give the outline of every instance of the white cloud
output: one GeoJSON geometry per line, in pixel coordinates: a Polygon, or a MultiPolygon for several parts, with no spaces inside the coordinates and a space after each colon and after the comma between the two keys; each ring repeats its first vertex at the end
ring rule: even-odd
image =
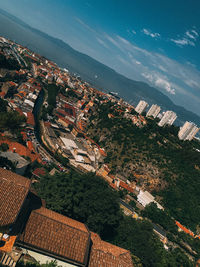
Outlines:
{"type": "Polygon", "coordinates": [[[75,20],[85,28],[94,33],[96,33],[96,31],[84,22],[84,21],[77,17],[74,17],[75,20]]]}
{"type": "Polygon", "coordinates": [[[197,39],[199,36],[198,32],[196,30],[192,29],[193,30],[188,30],[184,33],[182,38],[177,38],[173,39],[175,38],[170,39],[172,42],[179,46],[184,46],[188,45],[195,46],[195,43],[197,39]]]}
{"type": "Polygon", "coordinates": [[[198,37],[199,35],[197,31],[193,29],[193,30],[190,31],[198,37]]]}
{"type": "Polygon", "coordinates": [[[144,28],[142,31],[144,34],[153,38],[157,38],[161,36],[160,35],[159,33],[154,33],[144,28]]]}
{"type": "Polygon", "coordinates": [[[179,46],[183,46],[188,45],[195,46],[195,43],[194,42],[189,40],[185,38],[181,39],[170,39],[172,42],[179,46]]]}
{"type": "Polygon", "coordinates": [[[172,87],[172,86],[168,81],[161,78],[159,78],[155,81],[155,85],[164,89],[171,94],[175,94],[175,91],[172,87]]]}
{"type": "MultiPolygon", "coordinates": [[[[169,58],[161,53],[155,53],[139,47],[130,41],[119,35],[113,35],[103,32],[95,31],[95,35],[93,34],[97,43],[101,44],[105,52],[105,57],[102,59],[95,51],[95,58],[114,69],[118,72],[134,80],[145,81],[169,95],[176,104],[179,104],[187,102],[189,110],[190,109],[199,113],[200,93],[199,87],[200,81],[200,73],[195,66],[187,62],[185,64],[181,64],[176,61],[169,58]],[[193,110],[194,106],[195,110],[193,110]]],[[[188,37],[186,43],[194,41],[194,39],[188,37]]],[[[183,42],[178,42],[180,46],[182,43],[183,42]]]]}
{"type": "Polygon", "coordinates": [[[158,73],[154,72],[150,73],[142,73],[142,76],[148,80],[149,82],[153,84],[157,87],[161,88],[165,90],[169,93],[173,95],[175,95],[175,89],[173,87],[172,83],[169,82],[167,78],[168,77],[163,76],[158,73]]]}
{"type": "Polygon", "coordinates": [[[185,35],[186,33],[186,37],[187,36],[192,39],[196,40],[196,35],[194,36],[190,31],[186,31],[185,35]]]}
{"type": "Polygon", "coordinates": [[[130,31],[134,34],[136,34],[136,31],[134,30],[130,31]]]}
{"type": "Polygon", "coordinates": [[[113,45],[121,50],[123,50],[123,49],[120,45],[114,38],[109,35],[105,33],[104,32],[104,36],[111,44],[112,42],[112,46],[113,45]]]}
{"type": "Polygon", "coordinates": [[[107,44],[101,39],[97,37],[96,36],[97,41],[106,48],[109,48],[107,44]]]}

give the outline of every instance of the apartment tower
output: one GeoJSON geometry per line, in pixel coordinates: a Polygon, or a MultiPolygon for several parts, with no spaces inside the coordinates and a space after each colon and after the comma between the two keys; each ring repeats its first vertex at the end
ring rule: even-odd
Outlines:
{"type": "Polygon", "coordinates": [[[144,112],[148,105],[148,103],[142,100],[138,103],[138,104],[136,108],[135,109],[136,112],[140,114],[143,112],[144,112]]]}
{"type": "Polygon", "coordinates": [[[157,117],[161,109],[160,106],[159,106],[155,104],[153,104],[150,109],[149,109],[147,113],[147,117],[150,117],[151,116],[155,118],[157,117]]]}
{"type": "Polygon", "coordinates": [[[162,126],[167,125],[165,124],[171,125],[173,124],[177,117],[176,113],[175,113],[172,111],[166,111],[164,114],[164,115],[158,124],[158,125],[162,127],[162,126]]]}
{"type": "Polygon", "coordinates": [[[199,130],[199,128],[192,122],[190,122],[186,121],[185,123],[180,129],[178,133],[178,136],[180,140],[187,140],[191,141],[199,130]]]}

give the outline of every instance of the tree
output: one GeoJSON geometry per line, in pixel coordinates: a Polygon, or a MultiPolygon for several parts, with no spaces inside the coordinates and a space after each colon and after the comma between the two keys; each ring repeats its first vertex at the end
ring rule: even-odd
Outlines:
{"type": "Polygon", "coordinates": [[[6,143],[2,143],[0,146],[0,151],[6,152],[9,148],[8,144],[6,143]]]}
{"type": "Polygon", "coordinates": [[[175,222],[166,212],[162,210],[157,208],[157,204],[152,202],[153,203],[151,203],[145,207],[145,208],[142,212],[142,216],[149,218],[151,221],[160,225],[166,230],[170,231],[176,234],[177,232],[177,228],[175,224],[175,222]]]}
{"type": "Polygon", "coordinates": [[[6,131],[4,130],[9,130],[14,133],[18,132],[18,130],[20,130],[22,126],[22,125],[26,120],[25,116],[21,116],[18,112],[14,111],[11,111],[7,112],[1,112],[0,115],[0,130],[6,131]]]}
{"type": "Polygon", "coordinates": [[[6,112],[7,110],[7,108],[8,102],[0,98],[0,112],[6,112]]]}
{"type": "Polygon", "coordinates": [[[103,238],[107,239],[111,235],[113,235],[114,231],[118,224],[121,217],[117,193],[113,191],[103,179],[98,177],[91,173],[82,175],[75,172],[70,172],[66,174],[57,174],[53,176],[48,175],[41,177],[40,182],[35,185],[37,190],[41,197],[45,199],[47,204],[47,207],[64,215],[75,219],[87,224],[90,230],[94,231],[100,234],[103,238]]]}
{"type": "Polygon", "coordinates": [[[10,170],[15,171],[16,167],[15,168],[15,164],[14,164],[9,160],[7,158],[3,157],[0,156],[0,168],[5,168],[10,170]]]}

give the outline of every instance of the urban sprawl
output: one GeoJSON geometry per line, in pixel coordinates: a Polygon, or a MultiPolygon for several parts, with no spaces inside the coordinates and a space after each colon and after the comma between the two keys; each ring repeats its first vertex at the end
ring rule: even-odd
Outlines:
{"type": "MultiPolygon", "coordinates": [[[[51,211],[43,207],[32,212],[27,223],[26,231],[17,238],[17,233],[10,235],[10,227],[20,223],[19,214],[23,213],[26,200],[32,201],[31,183],[29,179],[22,177],[29,166],[32,166],[32,181],[36,181],[45,172],[44,165],[53,166],[49,172],[52,176],[57,172],[68,172],[68,166],[62,162],[66,160],[70,167],[81,172],[92,172],[105,179],[114,190],[124,190],[137,196],[136,201],[138,206],[143,208],[153,201],[160,210],[164,209],[155,199],[153,195],[121,176],[110,174],[109,166],[103,162],[107,154],[106,150],[88,136],[86,129],[90,115],[94,112],[96,104],[111,102],[125,110],[124,117],[131,119],[132,123],[139,127],[143,127],[147,122],[146,117],[158,120],[158,126],[163,127],[173,124],[178,116],[172,111],[161,112],[160,106],[154,104],[145,112],[149,104],[142,99],[135,108],[113,92],[105,93],[92,87],[86,82],[82,81],[79,76],[70,74],[68,70],[59,68],[56,64],[20,45],[1,37],[0,42],[0,55],[16,60],[21,67],[19,70],[13,70],[8,74],[4,70],[0,71],[0,77],[7,78],[0,85],[0,97],[8,102],[8,109],[15,111],[26,118],[21,136],[23,142],[16,141],[10,132],[0,132],[0,145],[7,144],[9,150],[0,152],[0,156],[8,159],[16,165],[16,174],[8,170],[0,169],[1,189],[8,193],[4,196],[7,207],[0,206],[0,240],[4,240],[4,246],[0,246],[0,251],[3,255],[1,263],[14,267],[22,254],[30,255],[45,262],[50,259],[58,259],[63,266],[105,266],[97,264],[106,255],[106,260],[114,264],[108,266],[133,266],[129,251],[120,248],[102,241],[98,235],[90,232],[85,225],[51,211]],[[51,239],[52,244],[43,242],[39,243],[35,241],[31,232],[40,220],[44,220],[40,233],[44,232],[45,239],[49,238],[44,227],[54,227],[58,224],[62,224],[62,231],[67,233],[71,227],[76,235],[80,235],[79,243],[76,248],[75,237],[71,242],[71,252],[61,254],[63,247],[59,252],[54,246],[55,239],[51,239]],[[49,85],[55,83],[60,89],[56,97],[52,112],[48,112],[50,108],[49,99],[49,91],[42,88],[42,83],[49,85]],[[37,121],[38,111],[42,114],[41,120],[37,121]],[[55,225],[50,224],[53,219],[55,225]],[[6,191],[9,185],[10,191],[6,191]],[[39,129],[36,127],[39,122],[39,129]],[[135,110],[135,114],[130,113],[135,110]]],[[[186,121],[179,131],[177,136],[181,140],[192,140],[200,129],[192,122],[186,121]]],[[[120,204],[124,213],[138,219],[139,215],[123,199],[120,204]]],[[[158,234],[167,250],[167,240],[165,231],[155,226],[154,231],[158,234]]],[[[195,237],[192,232],[176,221],[177,227],[195,237]]],[[[108,115],[112,117],[113,113],[108,115]]]]}

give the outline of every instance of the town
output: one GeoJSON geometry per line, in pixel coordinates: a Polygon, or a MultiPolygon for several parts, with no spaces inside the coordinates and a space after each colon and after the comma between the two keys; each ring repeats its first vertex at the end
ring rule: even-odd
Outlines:
{"type": "MultiPolygon", "coordinates": [[[[25,212],[24,207],[27,197],[31,202],[36,197],[38,202],[43,202],[31,190],[31,181],[36,183],[43,174],[67,173],[71,170],[75,170],[80,173],[94,173],[104,179],[114,191],[121,192],[120,206],[124,214],[138,220],[142,220],[141,212],[152,202],[159,210],[164,211],[164,207],[154,195],[138,184],[117,173],[113,173],[109,165],[105,160],[107,153],[106,149],[102,146],[88,134],[87,127],[91,121],[91,117],[95,112],[97,106],[111,103],[114,112],[108,114],[108,118],[113,118],[119,114],[140,129],[147,125],[149,120],[156,120],[158,127],[172,126],[178,116],[172,111],[168,110],[161,113],[161,107],[154,103],[145,113],[148,106],[147,102],[141,100],[135,108],[113,92],[107,93],[97,90],[88,83],[83,81],[78,75],[69,73],[68,69],[61,69],[54,63],[22,46],[0,36],[0,57],[15,64],[8,66],[9,71],[0,66],[0,98],[7,103],[6,111],[12,111],[24,118],[20,132],[5,130],[0,122],[0,157],[9,160],[1,164],[0,176],[2,181],[1,191],[5,191],[13,176],[13,187],[9,194],[13,194],[12,201],[5,204],[15,206],[8,216],[7,209],[1,206],[1,239],[5,243],[0,248],[2,255],[1,263],[5,265],[14,266],[22,255],[30,256],[41,259],[40,253],[46,255],[43,259],[43,263],[50,259],[57,259],[62,266],[95,266],[102,256],[109,255],[107,262],[113,260],[113,266],[133,266],[131,261],[130,252],[102,241],[98,235],[90,232],[85,225],[41,207],[37,210],[32,209],[30,217],[27,223],[27,232],[23,232],[18,239],[16,233],[9,234],[9,225],[19,227],[21,214],[25,212]],[[61,223],[63,231],[68,232],[68,228],[72,227],[75,235],[81,230],[80,245],[71,244],[71,252],[64,254],[59,251],[67,249],[62,246],[58,252],[52,245],[51,249],[49,243],[54,243],[58,236],[48,241],[48,232],[45,232],[52,219],[56,221],[51,231],[61,223]],[[39,229],[38,235],[43,232],[46,242],[39,244],[28,235],[34,226],[44,215],[46,219],[44,228],[39,229]],[[25,189],[18,197],[22,198],[15,208],[18,196],[18,186],[21,193],[25,189]],[[13,164],[15,168],[15,174],[11,174],[13,164]],[[31,180],[21,177],[28,175],[31,180]],[[101,256],[97,257],[99,248],[101,256]],[[76,252],[77,247],[80,246],[80,250],[76,252]],[[30,253],[25,254],[25,248],[30,253]],[[91,251],[89,256],[89,246],[91,251]]],[[[199,140],[195,137],[199,129],[193,122],[186,121],[178,132],[178,138],[183,141],[199,140]]],[[[167,237],[167,231],[159,225],[153,224],[153,229],[162,242],[165,249],[169,249],[170,242],[167,237]]],[[[175,218],[178,231],[182,231],[199,240],[199,235],[186,228],[175,218]]],[[[66,233],[65,239],[70,238],[66,233]]]]}

